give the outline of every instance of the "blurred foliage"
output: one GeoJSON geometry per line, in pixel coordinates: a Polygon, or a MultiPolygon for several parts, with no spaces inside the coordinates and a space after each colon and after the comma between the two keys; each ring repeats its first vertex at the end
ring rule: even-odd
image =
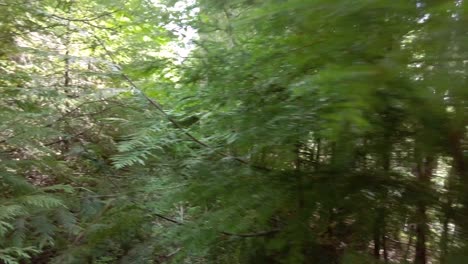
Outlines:
{"type": "Polygon", "coordinates": [[[467,5],[464,1],[302,0],[209,0],[165,1],[55,0],[38,1],[6,0],[0,3],[0,172],[0,263],[240,263],[416,263],[463,263],[467,250],[468,221],[467,64],[468,58],[467,5]]]}

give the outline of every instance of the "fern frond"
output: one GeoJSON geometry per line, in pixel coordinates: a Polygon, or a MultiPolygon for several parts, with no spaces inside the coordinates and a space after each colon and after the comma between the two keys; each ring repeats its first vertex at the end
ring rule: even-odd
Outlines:
{"type": "Polygon", "coordinates": [[[40,252],[36,249],[32,247],[21,248],[17,247],[11,247],[4,249],[0,249],[0,260],[1,260],[7,264],[19,264],[20,260],[29,258],[33,253],[37,253],[40,252]]]}
{"type": "Polygon", "coordinates": [[[62,202],[62,201],[54,197],[46,195],[42,195],[38,194],[40,195],[31,195],[25,196],[18,198],[19,202],[25,205],[31,206],[48,209],[52,208],[61,207],[65,207],[65,206],[62,202]]]}
{"type": "Polygon", "coordinates": [[[23,206],[15,204],[11,205],[0,206],[0,220],[11,220],[18,216],[19,216],[25,213],[25,209],[23,206]]]}

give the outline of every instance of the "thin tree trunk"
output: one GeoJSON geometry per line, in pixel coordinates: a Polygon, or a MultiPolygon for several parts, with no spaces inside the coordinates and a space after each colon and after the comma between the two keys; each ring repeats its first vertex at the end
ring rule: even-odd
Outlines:
{"type": "Polygon", "coordinates": [[[408,259],[409,255],[413,240],[413,236],[411,230],[410,230],[408,235],[409,235],[407,247],[406,249],[403,257],[404,263],[408,263],[408,259]]]}
{"type": "Polygon", "coordinates": [[[70,26],[69,27],[70,21],[68,21],[67,24],[67,35],[65,41],[65,49],[66,47],[65,57],[64,61],[65,61],[64,81],[64,85],[65,87],[69,87],[71,85],[70,70],[70,34],[69,30],[70,26]]]}
{"type": "Polygon", "coordinates": [[[444,218],[443,225],[443,230],[440,243],[441,250],[440,259],[440,264],[446,264],[446,260],[448,253],[448,234],[449,220],[449,216],[446,215],[444,218]]]}
{"type": "Polygon", "coordinates": [[[316,138],[316,148],[315,157],[314,162],[315,160],[315,170],[317,171],[319,169],[320,165],[321,146],[321,140],[320,138],[316,138]]]}
{"type": "Polygon", "coordinates": [[[302,158],[300,152],[302,146],[301,142],[296,145],[296,153],[295,168],[297,175],[297,204],[297,208],[298,220],[302,230],[300,240],[300,250],[304,259],[306,259],[307,253],[306,249],[307,249],[306,241],[307,227],[307,218],[305,210],[304,184],[303,176],[301,172],[301,168],[303,164],[302,158]]]}
{"type": "MultiPolygon", "coordinates": [[[[465,138],[466,129],[459,129],[452,132],[449,139],[450,141],[452,155],[454,163],[454,168],[464,189],[468,187],[468,159],[464,153],[465,149],[463,146],[463,142],[465,138]]],[[[460,202],[464,205],[461,213],[464,215],[468,215],[468,192],[461,193],[460,202]]],[[[458,222],[461,230],[464,234],[468,234],[468,221],[464,220],[458,222]]]]}
{"type": "Polygon", "coordinates": [[[418,206],[417,213],[418,222],[416,226],[416,242],[415,257],[414,264],[426,264],[427,262],[426,236],[427,230],[426,209],[424,204],[420,203],[418,206]]]}
{"type": "MultiPolygon", "coordinates": [[[[449,223],[453,216],[452,200],[450,196],[449,196],[448,200],[444,207],[444,215],[443,224],[442,222],[443,229],[440,242],[440,247],[441,251],[440,256],[440,264],[444,264],[447,262],[447,258],[449,246],[449,223]]],[[[450,184],[446,184],[447,188],[450,188],[450,184]]],[[[449,177],[452,176],[451,174],[449,177]]]]}
{"type": "Polygon", "coordinates": [[[380,237],[380,232],[379,228],[375,228],[374,231],[374,237],[373,241],[374,243],[373,254],[375,258],[375,259],[379,260],[380,258],[380,241],[381,235],[380,237]]]}
{"type": "MultiPolygon", "coordinates": [[[[70,58],[71,33],[72,33],[71,26],[71,20],[67,20],[67,24],[64,43],[65,45],[65,56],[64,61],[65,65],[64,74],[64,87],[67,87],[66,88],[70,86],[72,81],[71,78],[70,73],[71,69],[70,68],[71,62],[70,58]]],[[[67,4],[66,10],[69,15],[71,15],[72,11],[72,5],[74,4],[74,0],[69,1],[67,4]]],[[[70,91],[66,91],[67,93],[70,91]]]]}
{"type": "MultiPolygon", "coordinates": [[[[420,200],[417,204],[417,208],[416,217],[417,221],[416,226],[416,244],[414,264],[427,264],[427,250],[426,243],[428,230],[427,221],[426,205],[426,201],[420,200]]],[[[417,175],[418,181],[424,185],[422,186],[428,187],[434,166],[435,166],[436,159],[433,157],[427,156],[424,161],[420,162],[417,167],[417,175]]]]}
{"type": "Polygon", "coordinates": [[[384,245],[383,243],[383,239],[381,239],[385,236],[385,232],[381,232],[385,229],[383,228],[385,223],[385,209],[381,207],[377,209],[377,213],[375,222],[374,223],[374,231],[373,238],[374,245],[373,254],[375,259],[379,260],[381,255],[380,254],[381,248],[382,250],[384,245]]]}
{"type": "MultiPolygon", "coordinates": [[[[386,227],[385,229],[386,221],[386,209],[384,205],[387,199],[387,193],[388,192],[384,191],[381,199],[382,203],[377,210],[377,217],[374,238],[375,247],[374,248],[374,256],[376,259],[380,259],[380,250],[383,249],[383,255],[385,262],[388,262],[388,254],[386,244],[386,227]]],[[[381,158],[381,164],[384,174],[385,172],[385,177],[389,177],[390,168],[391,162],[391,146],[390,135],[386,134],[384,141],[384,146],[385,150],[381,158]]]]}
{"type": "Polygon", "coordinates": [[[389,259],[388,258],[388,250],[386,240],[385,223],[382,229],[383,233],[382,231],[382,237],[381,244],[382,242],[383,255],[385,263],[388,263],[389,259]]]}
{"type": "MultiPolygon", "coordinates": [[[[64,60],[65,64],[64,77],[64,86],[68,88],[71,84],[70,69],[70,52],[71,32],[71,21],[69,20],[68,19],[67,24],[65,40],[65,56],[64,60]]],[[[69,14],[71,10],[71,2],[69,7],[68,5],[68,12],[69,14]]]]}

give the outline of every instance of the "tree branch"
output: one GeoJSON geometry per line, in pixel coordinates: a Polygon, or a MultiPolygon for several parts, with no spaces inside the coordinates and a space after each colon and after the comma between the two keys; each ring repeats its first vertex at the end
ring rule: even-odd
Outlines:
{"type": "Polygon", "coordinates": [[[85,18],[81,19],[64,17],[54,14],[50,14],[50,16],[60,19],[69,21],[80,22],[88,22],[96,20],[103,17],[108,16],[120,10],[113,10],[115,11],[107,12],[103,13],[91,18],[85,18]]]}
{"type": "MultiPolygon", "coordinates": [[[[253,233],[240,233],[240,234],[222,231],[218,232],[223,235],[232,236],[246,238],[256,237],[267,236],[272,235],[279,232],[281,230],[277,229],[272,229],[274,230],[265,231],[261,231],[253,233]]],[[[185,224],[181,222],[158,213],[154,213],[154,215],[169,222],[170,222],[181,226],[185,224]]]]}

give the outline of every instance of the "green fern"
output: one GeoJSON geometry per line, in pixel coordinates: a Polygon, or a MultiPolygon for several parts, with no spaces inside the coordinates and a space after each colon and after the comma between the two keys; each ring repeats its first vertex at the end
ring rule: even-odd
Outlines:
{"type": "Polygon", "coordinates": [[[21,259],[28,259],[32,254],[40,252],[38,250],[31,247],[24,248],[10,247],[11,248],[4,249],[0,249],[0,260],[4,261],[7,264],[19,264],[21,259]]]}

